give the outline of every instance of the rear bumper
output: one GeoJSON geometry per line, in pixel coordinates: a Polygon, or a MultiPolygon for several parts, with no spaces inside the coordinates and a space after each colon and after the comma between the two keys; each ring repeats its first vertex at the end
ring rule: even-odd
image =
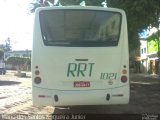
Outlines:
{"type": "Polygon", "coordinates": [[[124,85],[126,86],[119,87],[112,89],[100,90],[76,91],[72,91],[54,90],[44,89],[36,87],[33,86],[33,92],[32,97],[33,95],[33,105],[40,106],[64,106],[83,105],[97,105],[122,104],[128,104],[129,102],[130,94],[129,85],[124,85]]]}

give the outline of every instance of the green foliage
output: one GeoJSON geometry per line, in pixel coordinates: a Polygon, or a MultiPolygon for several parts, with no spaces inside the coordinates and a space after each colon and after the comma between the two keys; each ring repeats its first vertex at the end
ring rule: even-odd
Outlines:
{"type": "Polygon", "coordinates": [[[156,41],[160,40],[160,31],[156,31],[158,32],[152,34],[152,35],[147,38],[147,41],[155,40],[156,41]]]}
{"type": "Polygon", "coordinates": [[[129,44],[129,50],[131,51],[135,49],[140,46],[140,43],[138,34],[137,33],[139,32],[129,31],[128,29],[128,38],[129,42],[128,40],[129,44]]]}
{"type": "Polygon", "coordinates": [[[157,40],[153,39],[147,42],[148,49],[148,53],[158,52],[158,44],[157,40]]]}
{"type": "Polygon", "coordinates": [[[106,1],[104,0],[59,0],[60,4],[64,6],[67,5],[81,5],[79,4],[83,1],[85,1],[86,6],[102,6],[102,2],[106,1]]]}
{"type": "Polygon", "coordinates": [[[11,51],[11,39],[8,37],[5,41],[6,45],[5,45],[4,49],[5,53],[7,51],[11,51]]]}
{"type": "Polygon", "coordinates": [[[41,7],[41,4],[38,2],[32,2],[34,3],[30,3],[29,8],[30,6],[30,12],[33,13],[35,12],[36,8],[41,7]]]}
{"type": "Polygon", "coordinates": [[[84,0],[59,0],[60,4],[64,6],[67,5],[78,5],[84,0]]]}
{"type": "Polygon", "coordinates": [[[158,21],[156,17],[158,16],[154,15],[158,13],[156,12],[160,10],[160,1],[158,0],[135,0],[131,1],[127,0],[107,0],[108,4],[110,7],[114,7],[118,8],[123,9],[126,11],[127,16],[129,25],[132,24],[132,28],[129,29],[135,29],[135,28],[141,31],[141,30],[147,28],[151,23],[154,27],[156,21],[158,21]]]}
{"type": "Polygon", "coordinates": [[[149,26],[154,26],[158,27],[158,20],[160,16],[160,0],[131,0],[133,1],[127,0],[107,0],[107,4],[109,7],[113,7],[117,8],[124,9],[126,13],[128,22],[128,26],[129,42],[130,48],[131,50],[139,46],[139,38],[138,33],[141,32],[149,26]]]}
{"type": "MultiPolygon", "coordinates": [[[[102,6],[102,2],[106,1],[104,0],[59,0],[58,3],[59,3],[63,6],[72,5],[81,5],[79,4],[83,1],[85,1],[86,6],[102,6]]],[[[33,0],[32,4],[31,2],[30,4],[29,8],[30,6],[30,11],[31,13],[35,12],[36,8],[45,6],[49,6],[49,4],[47,3],[51,2],[49,3],[54,4],[55,0],[33,0]]],[[[56,5],[58,5],[57,3],[56,5]]]]}
{"type": "MultiPolygon", "coordinates": [[[[34,13],[37,7],[38,8],[39,7],[50,6],[50,4],[54,5],[55,1],[56,0],[33,0],[29,5],[29,9],[31,13],[34,13]]],[[[57,5],[58,5],[58,4],[57,3],[57,5]]]]}
{"type": "Polygon", "coordinates": [[[156,52],[160,51],[160,41],[159,43],[160,37],[160,31],[157,32],[148,37],[147,39],[148,43],[147,41],[148,49],[148,53],[156,52]],[[158,46],[158,44],[159,44],[159,45],[158,46]],[[158,49],[158,47],[159,47],[159,48],[158,49]]]}
{"type": "Polygon", "coordinates": [[[4,56],[4,50],[0,49],[0,60],[2,60],[4,56]]]}
{"type": "Polygon", "coordinates": [[[104,0],[84,0],[86,4],[86,6],[102,6],[102,2],[106,1],[104,0]]]}
{"type": "Polygon", "coordinates": [[[9,57],[7,60],[7,64],[18,65],[25,65],[23,64],[31,65],[31,59],[29,58],[15,57],[9,57]]]}
{"type": "Polygon", "coordinates": [[[5,40],[5,44],[1,44],[1,49],[0,47],[1,51],[5,52],[10,51],[11,51],[12,47],[11,46],[11,41],[9,37],[5,40]]]}

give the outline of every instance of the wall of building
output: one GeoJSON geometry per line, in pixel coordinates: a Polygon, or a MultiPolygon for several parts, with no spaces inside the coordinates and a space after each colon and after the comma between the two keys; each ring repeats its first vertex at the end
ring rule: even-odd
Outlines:
{"type": "Polygon", "coordinates": [[[140,44],[140,49],[141,63],[140,67],[141,66],[140,68],[142,73],[147,73],[148,71],[148,62],[147,53],[148,55],[147,50],[148,52],[147,45],[147,40],[143,39],[144,40],[140,40],[141,46],[140,44]]]}

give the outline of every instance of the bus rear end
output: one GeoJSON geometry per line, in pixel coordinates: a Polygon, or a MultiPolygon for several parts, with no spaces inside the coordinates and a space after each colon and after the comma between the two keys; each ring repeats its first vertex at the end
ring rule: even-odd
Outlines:
{"type": "Polygon", "coordinates": [[[53,7],[49,8],[41,8],[36,11],[35,20],[33,44],[32,61],[32,66],[33,104],[36,105],[68,106],[75,105],[94,105],[117,104],[127,104],[129,101],[129,76],[128,53],[128,46],[127,33],[126,18],[125,14],[122,10],[116,9],[96,7],[53,7]]]}

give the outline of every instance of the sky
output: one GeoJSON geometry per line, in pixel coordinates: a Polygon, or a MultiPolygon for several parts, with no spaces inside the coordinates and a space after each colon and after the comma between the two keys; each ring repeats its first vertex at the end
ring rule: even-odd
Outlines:
{"type": "Polygon", "coordinates": [[[157,32],[158,31],[157,28],[153,27],[154,28],[147,29],[143,31],[143,32],[139,34],[140,36],[140,38],[146,38],[152,35],[152,34],[157,32]]]}
{"type": "Polygon", "coordinates": [[[9,37],[11,41],[12,50],[31,50],[32,48],[32,42],[33,24],[33,19],[34,14],[28,14],[28,7],[31,0],[0,0],[0,44],[4,44],[6,39],[9,37]]]}

